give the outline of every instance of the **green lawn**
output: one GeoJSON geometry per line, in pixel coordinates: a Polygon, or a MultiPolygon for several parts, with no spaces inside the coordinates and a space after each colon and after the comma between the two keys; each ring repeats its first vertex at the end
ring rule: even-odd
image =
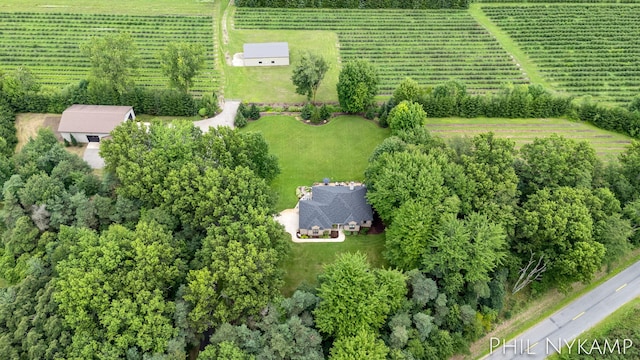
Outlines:
{"type": "Polygon", "coordinates": [[[509,138],[515,141],[517,148],[532,141],[537,137],[546,137],[554,133],[572,139],[589,141],[596,151],[597,155],[604,161],[609,161],[616,158],[618,154],[625,150],[631,141],[630,137],[620,134],[600,129],[588,124],[560,119],[518,119],[484,118],[467,119],[463,118],[450,118],[436,119],[428,118],[426,127],[434,134],[447,138],[458,136],[472,136],[479,133],[493,131],[497,136],[509,138]]]}
{"type": "Polygon", "coordinates": [[[310,185],[315,182],[320,182],[327,177],[334,181],[362,181],[368,158],[376,146],[389,135],[389,130],[380,128],[375,123],[356,116],[342,116],[334,118],[327,124],[317,126],[305,124],[289,116],[267,116],[249,124],[243,131],[257,131],[262,133],[270,147],[270,152],[278,157],[282,173],[272,182],[272,187],[279,195],[277,206],[278,211],[288,208],[293,208],[297,202],[295,191],[297,186],[310,185]]]}
{"type": "Polygon", "coordinates": [[[203,15],[212,13],[213,5],[214,0],[137,0],[133,1],[121,0],[109,0],[105,1],[85,0],[3,0],[0,4],[0,12],[38,12],[111,14],[163,15],[203,15]]]}
{"type": "Polygon", "coordinates": [[[329,64],[329,69],[320,85],[316,98],[317,102],[337,102],[336,86],[340,69],[338,62],[339,55],[337,47],[338,41],[336,33],[326,31],[316,31],[274,30],[270,31],[242,30],[231,30],[229,46],[225,49],[232,58],[235,53],[243,52],[243,43],[268,42],[289,42],[290,60],[291,65],[287,66],[259,67],[234,67],[227,64],[225,68],[226,77],[225,92],[225,97],[232,99],[241,99],[248,102],[267,103],[301,103],[306,101],[306,96],[295,94],[295,87],[291,80],[293,67],[301,51],[309,51],[323,56],[329,64]]]}
{"type": "Polygon", "coordinates": [[[336,243],[294,243],[291,257],[285,266],[285,285],[283,292],[285,296],[290,296],[297,287],[304,282],[313,285],[317,284],[317,275],[321,273],[324,265],[332,263],[337,257],[341,253],[358,251],[366,255],[369,261],[373,267],[384,267],[388,265],[381,255],[384,249],[385,234],[377,234],[375,235],[368,235],[348,236],[344,242],[336,243]]]}

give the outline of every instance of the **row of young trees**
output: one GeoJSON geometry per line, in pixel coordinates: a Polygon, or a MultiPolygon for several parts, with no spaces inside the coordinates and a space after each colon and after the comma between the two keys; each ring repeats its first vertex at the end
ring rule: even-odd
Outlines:
{"type": "Polygon", "coordinates": [[[431,0],[367,0],[301,0],[241,0],[234,3],[240,7],[258,7],[281,8],[339,8],[362,9],[377,9],[392,8],[415,9],[467,9],[469,5],[469,0],[447,0],[443,1],[431,0]]]}

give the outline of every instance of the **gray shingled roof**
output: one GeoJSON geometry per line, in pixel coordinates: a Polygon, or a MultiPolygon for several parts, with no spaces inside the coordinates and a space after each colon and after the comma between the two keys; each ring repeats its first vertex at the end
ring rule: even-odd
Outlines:
{"type": "Polygon", "coordinates": [[[373,212],[371,207],[366,201],[366,186],[354,186],[354,190],[350,190],[348,186],[328,186],[320,185],[312,187],[312,200],[301,200],[299,203],[299,228],[304,229],[310,229],[314,226],[318,226],[325,229],[331,228],[333,224],[347,224],[352,221],[359,223],[365,221],[373,219],[373,212]]]}
{"type": "Polygon", "coordinates": [[[108,134],[119,124],[126,120],[127,113],[132,110],[132,106],[117,106],[95,105],[76,105],[69,106],[63,113],[58,128],[58,132],[93,133],[108,134]]]}
{"type": "Polygon", "coordinates": [[[289,57],[289,50],[287,42],[276,42],[272,43],[250,43],[244,44],[243,48],[244,52],[243,55],[244,59],[267,58],[276,58],[289,57]]]}

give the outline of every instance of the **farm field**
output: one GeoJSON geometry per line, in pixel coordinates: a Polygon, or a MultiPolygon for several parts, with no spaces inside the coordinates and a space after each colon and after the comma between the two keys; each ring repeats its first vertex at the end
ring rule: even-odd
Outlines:
{"type": "Polygon", "coordinates": [[[631,138],[621,134],[600,129],[588,124],[560,119],[512,119],[478,118],[473,119],[457,118],[444,118],[440,119],[428,118],[426,127],[433,133],[447,139],[459,136],[473,136],[477,134],[490,131],[501,137],[509,138],[515,141],[517,149],[537,138],[546,137],[554,133],[577,141],[586,140],[593,146],[598,156],[605,162],[616,159],[618,154],[624,151],[631,142],[631,138]]]}
{"type": "Polygon", "coordinates": [[[482,5],[481,8],[488,18],[510,36],[520,49],[526,54],[549,84],[555,88],[578,96],[591,95],[597,100],[624,105],[640,91],[640,5],[608,4],[512,5],[482,5]]]}
{"type": "Polygon", "coordinates": [[[166,88],[168,81],[162,74],[157,54],[171,41],[194,42],[202,44],[206,49],[205,66],[194,80],[192,91],[196,93],[209,93],[217,89],[218,75],[216,71],[212,20],[212,16],[148,16],[126,15],[17,12],[0,12],[0,70],[10,71],[20,66],[26,67],[37,76],[41,84],[62,87],[87,78],[90,66],[87,58],[80,53],[79,46],[94,36],[103,36],[108,33],[127,32],[134,38],[141,60],[138,76],[135,80],[137,85],[166,88]]]}
{"type": "Polygon", "coordinates": [[[385,234],[376,234],[351,236],[347,236],[344,242],[334,243],[296,243],[292,244],[292,255],[286,263],[284,267],[285,273],[284,279],[285,285],[282,291],[285,296],[290,296],[295,290],[299,286],[303,283],[313,285],[317,285],[317,275],[321,273],[324,265],[332,263],[337,258],[339,254],[347,252],[355,253],[357,251],[366,255],[369,262],[373,267],[385,267],[389,265],[381,255],[384,250],[385,234]]]}
{"type": "Polygon", "coordinates": [[[265,116],[258,120],[250,123],[242,131],[260,131],[269,145],[269,151],[278,157],[281,172],[271,184],[272,189],[278,193],[277,211],[295,207],[297,200],[295,190],[297,186],[310,185],[315,182],[321,182],[326,176],[333,181],[362,181],[365,168],[368,164],[368,159],[375,147],[389,135],[389,130],[378,127],[376,123],[356,116],[342,116],[334,118],[327,124],[318,126],[305,124],[290,116],[265,116]]]}
{"type": "Polygon", "coordinates": [[[340,48],[339,54],[342,62],[360,58],[368,59],[378,67],[381,79],[380,94],[390,95],[399,82],[406,77],[410,77],[424,85],[437,85],[449,80],[459,80],[465,83],[471,92],[481,92],[499,89],[502,84],[510,82],[516,84],[529,82],[527,77],[493,37],[466,12],[439,10],[380,10],[372,11],[352,9],[295,9],[237,8],[233,19],[235,28],[241,30],[323,30],[337,33],[340,48]]]}
{"type": "Polygon", "coordinates": [[[0,12],[43,12],[62,13],[119,14],[142,15],[204,15],[211,14],[213,7],[213,0],[185,0],[181,1],[169,0],[112,0],[104,1],[82,0],[46,0],[46,2],[39,0],[3,0],[0,4],[0,12]]]}

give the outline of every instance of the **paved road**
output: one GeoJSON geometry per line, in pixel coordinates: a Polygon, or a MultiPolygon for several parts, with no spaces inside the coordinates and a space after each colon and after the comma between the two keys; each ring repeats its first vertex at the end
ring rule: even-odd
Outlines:
{"type": "MultiPolygon", "coordinates": [[[[543,359],[565,346],[574,344],[571,348],[571,354],[582,353],[619,353],[624,354],[624,348],[629,346],[638,347],[640,344],[630,344],[628,340],[620,339],[617,347],[614,343],[615,339],[608,339],[612,342],[606,345],[602,340],[594,343],[594,339],[580,338],[580,334],[592,327],[629,301],[640,296],[640,262],[637,262],[617,275],[576,300],[530,329],[513,340],[507,341],[495,338],[491,340],[492,353],[483,359],[489,360],[518,359],[532,360],[537,359],[543,359]]],[[[565,349],[563,353],[569,351],[565,349]]]]}
{"type": "Polygon", "coordinates": [[[227,126],[234,129],[234,121],[240,102],[241,101],[230,100],[226,100],[223,109],[221,113],[215,116],[215,117],[193,122],[194,125],[201,128],[203,132],[208,132],[209,128],[210,127],[227,126]]]}

